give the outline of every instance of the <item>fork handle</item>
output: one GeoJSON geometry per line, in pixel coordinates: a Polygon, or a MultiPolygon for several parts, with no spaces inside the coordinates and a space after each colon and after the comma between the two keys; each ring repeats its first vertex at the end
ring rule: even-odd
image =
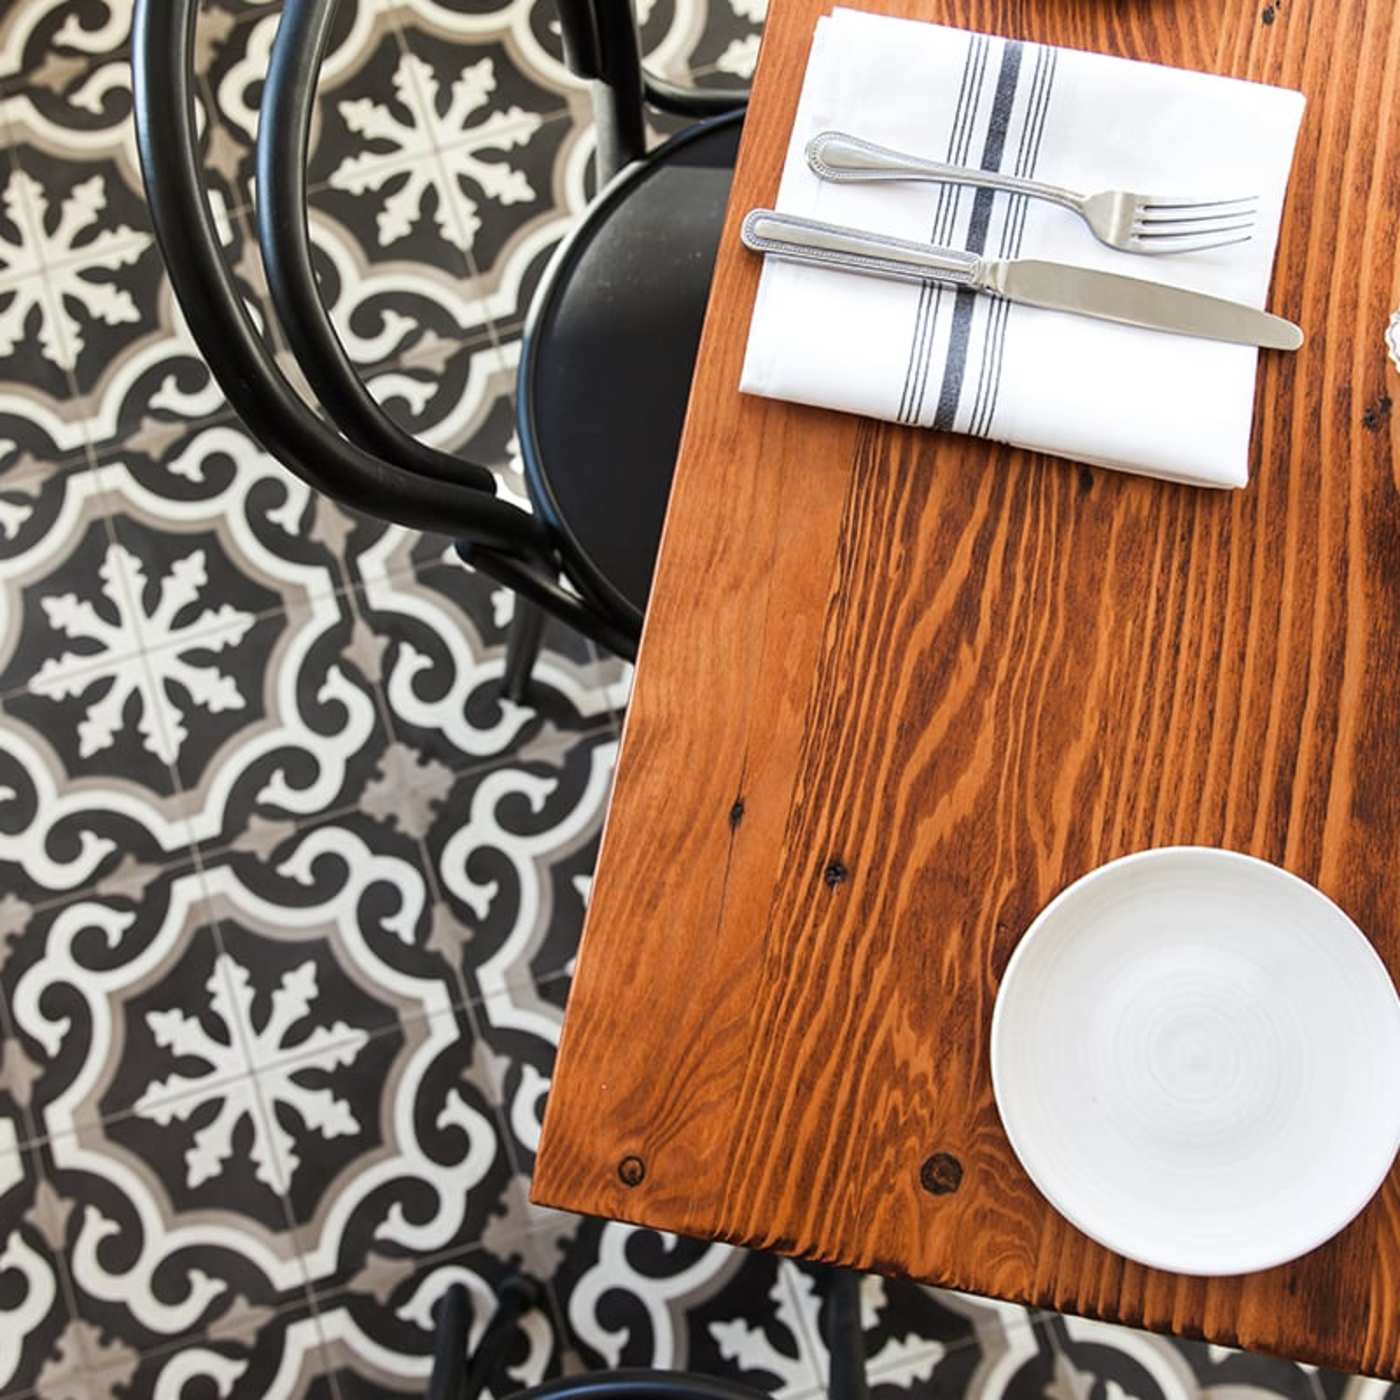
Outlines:
{"type": "Polygon", "coordinates": [[[1083,201],[1075,192],[1013,175],[936,162],[884,147],[841,132],[827,131],[813,137],[806,148],[809,167],[821,178],[835,182],[859,182],[909,180],[951,183],[1024,195],[1050,201],[1079,212],[1083,201]]]}

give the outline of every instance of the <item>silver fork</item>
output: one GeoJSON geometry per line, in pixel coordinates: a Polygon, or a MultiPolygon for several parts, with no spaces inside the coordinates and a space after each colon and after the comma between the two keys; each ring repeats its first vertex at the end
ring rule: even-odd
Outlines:
{"type": "Polygon", "coordinates": [[[959,184],[1023,195],[1055,203],[1078,214],[1101,242],[1123,252],[1152,255],[1198,252],[1248,241],[1255,216],[1256,198],[1205,200],[1108,191],[1087,195],[1013,175],[936,162],[886,148],[840,132],[828,131],[815,136],[806,147],[809,166],[823,179],[838,182],[910,180],[959,184]]]}

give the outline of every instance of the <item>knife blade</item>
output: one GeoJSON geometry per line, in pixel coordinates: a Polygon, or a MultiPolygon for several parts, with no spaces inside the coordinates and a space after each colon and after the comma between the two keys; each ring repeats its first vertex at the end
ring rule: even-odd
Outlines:
{"type": "Polygon", "coordinates": [[[1019,303],[1168,333],[1283,350],[1296,350],[1304,343],[1303,331],[1290,321],[1242,303],[1146,280],[1072,265],[1032,259],[988,259],[966,251],[938,247],[757,208],[745,216],[740,238],[749,249],[788,261],[899,280],[945,282],[1019,303]]]}

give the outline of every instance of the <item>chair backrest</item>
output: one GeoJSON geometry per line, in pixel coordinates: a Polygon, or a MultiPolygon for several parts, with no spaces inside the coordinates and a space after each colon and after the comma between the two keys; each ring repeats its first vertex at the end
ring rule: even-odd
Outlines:
{"type": "Polygon", "coordinates": [[[600,186],[646,152],[645,108],[649,105],[673,114],[701,118],[716,116],[741,108],[748,102],[746,89],[697,88],[670,82],[647,71],[642,60],[640,42],[631,0],[556,0],[566,61],[573,74],[590,82],[597,130],[597,166],[600,186]]]}
{"type": "Polygon", "coordinates": [[[284,128],[260,121],[258,206],[272,202],[303,234],[301,238],[264,219],[260,241],[276,266],[274,297],[279,317],[297,329],[304,370],[344,436],[331,429],[302,400],[262,341],[229,270],[217,233],[197,141],[193,64],[199,0],[136,0],[132,29],[133,104],[139,158],[153,224],[175,295],[202,355],[234,410],[260,445],[312,488],[356,510],[420,530],[457,535],[477,566],[612,649],[628,655],[635,647],[635,630],[561,587],[553,535],[540,521],[495,496],[491,474],[406,440],[359,383],[319,298],[305,233],[304,167],[314,89],[336,0],[286,0],[273,69],[284,103],[284,128]]]}
{"type": "Polygon", "coordinates": [[[633,9],[629,0],[556,0],[566,61],[574,74],[590,82],[596,128],[596,156],[599,185],[608,182],[619,170],[646,153],[646,135],[644,111],[645,95],[639,42],[633,9]]]}
{"type": "MultiPolygon", "coordinates": [[[[316,86],[338,0],[286,0],[266,81],[258,136],[257,207],[260,240],[274,305],[301,368],[341,434],[330,429],[300,398],[263,343],[242,302],[219,243],[197,145],[193,61],[199,0],[137,0],[133,22],[133,92],[139,158],[154,225],[175,294],[201,352],[234,410],[262,446],[309,485],[348,506],[413,528],[454,534],[474,564],[612,650],[628,656],[635,650],[636,619],[620,617],[599,597],[583,600],[560,584],[561,559],[556,538],[546,525],[494,495],[494,478],[484,468],[457,460],[413,440],[387,416],[360,381],[319,295],[307,227],[305,170],[316,86]]],[[[627,0],[557,0],[569,63],[591,86],[597,120],[600,183],[646,152],[645,101],[695,116],[732,109],[736,94],[692,93],[643,74],[633,10],[627,0]]]]}

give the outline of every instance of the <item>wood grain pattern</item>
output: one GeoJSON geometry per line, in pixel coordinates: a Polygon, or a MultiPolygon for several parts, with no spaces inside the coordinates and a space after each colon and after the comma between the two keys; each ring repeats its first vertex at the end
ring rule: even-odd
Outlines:
{"type": "Polygon", "coordinates": [[[1265,19],[1256,0],[866,0],[870,8],[1299,87],[1308,97],[1270,303],[1310,333],[1299,356],[1262,355],[1251,487],[1223,494],[1085,469],[987,444],[742,397],[736,389],[758,266],[737,244],[738,217],[773,200],[819,0],[774,0],[717,273],[589,918],[538,1160],[534,1198],[544,1203],[1390,1376],[1400,1375],[1400,1169],[1345,1234],[1294,1265],[1239,1279],[1204,1281],[1150,1271],[1096,1247],[1048,1208],[1017,1165],[998,1121],[989,1080],[987,1033],[999,974],[1030,919],[1056,891],[1102,861],[1152,845],[1193,841],[1245,850],[1293,869],[1339,901],[1400,969],[1400,461],[1381,331],[1400,294],[1400,19],[1391,0],[1283,0],[1265,19]],[[920,1164],[941,1150],[965,1166],[959,1190],[936,1196],[920,1187],[920,1164]],[[632,1153],[647,1167],[640,1185],[624,1185],[617,1164],[632,1153]]]}

